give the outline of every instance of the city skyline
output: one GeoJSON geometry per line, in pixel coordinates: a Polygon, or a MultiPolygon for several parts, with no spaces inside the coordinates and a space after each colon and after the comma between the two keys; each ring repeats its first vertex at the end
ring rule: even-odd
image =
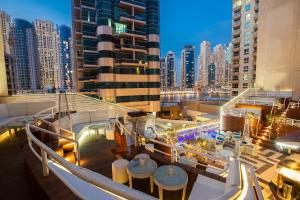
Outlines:
{"type": "MultiPolygon", "coordinates": [[[[161,38],[161,56],[165,56],[168,51],[173,51],[176,57],[180,58],[181,51],[184,46],[190,44],[198,47],[202,41],[210,41],[212,46],[216,46],[218,44],[225,44],[231,41],[231,17],[232,2],[231,0],[219,2],[218,7],[212,2],[206,2],[195,0],[190,1],[189,4],[182,4],[180,0],[166,0],[160,2],[160,9],[165,14],[160,16],[160,20],[161,28],[160,32],[161,38]],[[212,15],[212,10],[220,14],[216,15],[212,15]],[[206,19],[204,20],[198,20],[196,24],[193,19],[206,19]],[[177,10],[181,12],[178,16],[178,12],[173,12],[177,10]],[[178,29],[178,23],[182,28],[178,29]]],[[[54,0],[50,2],[46,0],[32,0],[24,2],[17,0],[12,0],[8,1],[0,0],[2,10],[14,18],[21,18],[30,21],[34,21],[35,19],[48,20],[56,24],[71,26],[71,1],[67,0],[54,0]],[[34,7],[35,12],[31,12],[34,7]]],[[[199,49],[195,48],[195,55],[199,55],[199,49]]],[[[180,61],[177,61],[176,66],[180,66],[180,61]]]]}

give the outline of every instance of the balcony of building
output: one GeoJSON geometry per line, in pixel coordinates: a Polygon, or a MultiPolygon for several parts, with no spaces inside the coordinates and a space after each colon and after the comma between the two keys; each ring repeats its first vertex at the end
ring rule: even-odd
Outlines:
{"type": "Polygon", "coordinates": [[[235,13],[234,12],[233,19],[236,20],[237,20],[241,18],[241,13],[239,12],[235,13]]]}
{"type": "Polygon", "coordinates": [[[254,9],[257,13],[259,10],[259,5],[257,4],[255,4],[254,9]]]}
{"type": "Polygon", "coordinates": [[[237,38],[233,38],[232,41],[233,44],[239,44],[240,42],[240,38],[239,37],[237,38]]]}
{"type": "Polygon", "coordinates": [[[241,25],[241,21],[240,20],[238,21],[234,21],[233,24],[233,28],[239,28],[241,25]]]}
{"type": "Polygon", "coordinates": [[[254,18],[255,22],[256,21],[258,20],[259,14],[257,13],[255,13],[254,18]]]}
{"type": "Polygon", "coordinates": [[[145,40],[147,39],[146,34],[146,30],[144,26],[139,26],[135,25],[133,29],[133,26],[130,24],[126,24],[126,28],[121,31],[120,31],[119,35],[122,37],[130,38],[134,38],[133,37],[137,39],[145,40]]]}
{"type": "Polygon", "coordinates": [[[238,6],[237,6],[233,8],[233,12],[237,12],[241,11],[242,6],[240,5],[238,6]]]}
{"type": "Polygon", "coordinates": [[[136,1],[130,0],[121,0],[120,3],[120,7],[127,8],[133,8],[139,11],[145,11],[146,9],[146,3],[144,1],[134,0],[136,1]]]}
{"type": "Polygon", "coordinates": [[[241,32],[241,30],[239,29],[234,29],[232,34],[233,34],[234,37],[236,37],[240,36],[241,32]]]}
{"type": "Polygon", "coordinates": [[[234,46],[232,49],[233,52],[239,52],[240,51],[240,47],[238,46],[234,46]]]}
{"type": "Polygon", "coordinates": [[[256,39],[257,39],[258,35],[258,33],[259,32],[255,31],[253,33],[253,38],[256,39]]]}
{"type": "Polygon", "coordinates": [[[132,11],[128,11],[127,9],[120,9],[120,22],[129,22],[133,23],[134,22],[135,24],[140,25],[142,26],[146,24],[146,15],[143,13],[139,13],[135,12],[133,16],[132,11]]]}

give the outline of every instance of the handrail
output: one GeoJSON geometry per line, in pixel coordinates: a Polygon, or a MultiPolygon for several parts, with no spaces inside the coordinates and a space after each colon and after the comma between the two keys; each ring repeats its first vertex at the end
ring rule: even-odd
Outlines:
{"type": "Polygon", "coordinates": [[[146,194],[133,189],[129,189],[127,186],[115,183],[115,182],[107,180],[107,178],[100,174],[95,179],[95,175],[85,172],[76,166],[70,163],[63,158],[57,154],[33,135],[30,130],[31,125],[27,123],[26,128],[26,132],[28,139],[28,144],[33,152],[38,158],[38,159],[42,161],[43,167],[43,171],[46,176],[49,174],[48,161],[48,156],[50,157],[67,170],[74,175],[83,180],[102,189],[113,193],[121,198],[136,200],[145,199],[156,199],[146,194]],[[42,156],[39,155],[32,146],[33,141],[40,149],[41,147],[42,156]]]}
{"type": "Polygon", "coordinates": [[[80,165],[80,157],[79,142],[75,139],[70,138],[56,133],[50,131],[30,124],[27,125],[29,125],[28,127],[48,134],[59,138],[59,137],[70,141],[74,143],[75,144],[76,154],[76,163],[79,167],[80,165]]]}
{"type": "Polygon", "coordinates": [[[252,166],[250,166],[250,176],[252,180],[253,185],[255,194],[257,198],[257,200],[264,200],[261,188],[259,185],[257,178],[255,174],[254,167],[252,166]]]}

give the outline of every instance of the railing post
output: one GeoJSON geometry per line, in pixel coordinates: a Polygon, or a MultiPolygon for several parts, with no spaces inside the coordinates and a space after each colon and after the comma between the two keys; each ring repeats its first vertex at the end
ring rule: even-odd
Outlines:
{"type": "Polygon", "coordinates": [[[77,165],[80,166],[80,153],[79,142],[78,141],[75,143],[76,147],[76,153],[77,161],[77,165]]]}
{"type": "Polygon", "coordinates": [[[43,176],[45,176],[45,177],[49,175],[49,170],[47,162],[48,162],[47,155],[47,153],[43,150],[41,148],[41,152],[42,164],[43,176]]]}

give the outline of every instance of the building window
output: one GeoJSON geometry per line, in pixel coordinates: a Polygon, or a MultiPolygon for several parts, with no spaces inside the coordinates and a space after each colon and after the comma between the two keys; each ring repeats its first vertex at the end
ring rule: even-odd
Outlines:
{"type": "Polygon", "coordinates": [[[244,49],[244,55],[249,55],[249,49],[247,48],[248,49],[244,49]]]}
{"type": "Polygon", "coordinates": [[[243,83],[243,88],[248,88],[248,83],[243,83]]]}
{"type": "Polygon", "coordinates": [[[243,76],[243,81],[248,81],[248,76],[249,75],[245,74],[243,76]]]}
{"type": "Polygon", "coordinates": [[[245,15],[245,21],[250,21],[251,19],[251,14],[249,13],[245,15]]]}
{"type": "Polygon", "coordinates": [[[244,59],[244,63],[249,63],[249,58],[247,57],[245,58],[244,59]]]}
{"type": "Polygon", "coordinates": [[[245,26],[244,24],[245,29],[247,29],[251,28],[251,22],[245,22],[245,26]]]}
{"type": "Polygon", "coordinates": [[[251,4],[247,4],[245,7],[245,10],[246,12],[251,10],[251,4]]]}
{"type": "Polygon", "coordinates": [[[248,31],[244,33],[244,45],[247,46],[250,44],[250,39],[251,33],[252,32],[248,31]]]}
{"type": "Polygon", "coordinates": [[[240,0],[239,0],[235,2],[233,6],[233,8],[235,8],[242,5],[242,1],[240,0]]]}
{"type": "Polygon", "coordinates": [[[251,0],[246,0],[246,3],[250,3],[251,0]]]}
{"type": "Polygon", "coordinates": [[[244,66],[243,70],[244,72],[248,72],[248,66],[244,66]]]}

